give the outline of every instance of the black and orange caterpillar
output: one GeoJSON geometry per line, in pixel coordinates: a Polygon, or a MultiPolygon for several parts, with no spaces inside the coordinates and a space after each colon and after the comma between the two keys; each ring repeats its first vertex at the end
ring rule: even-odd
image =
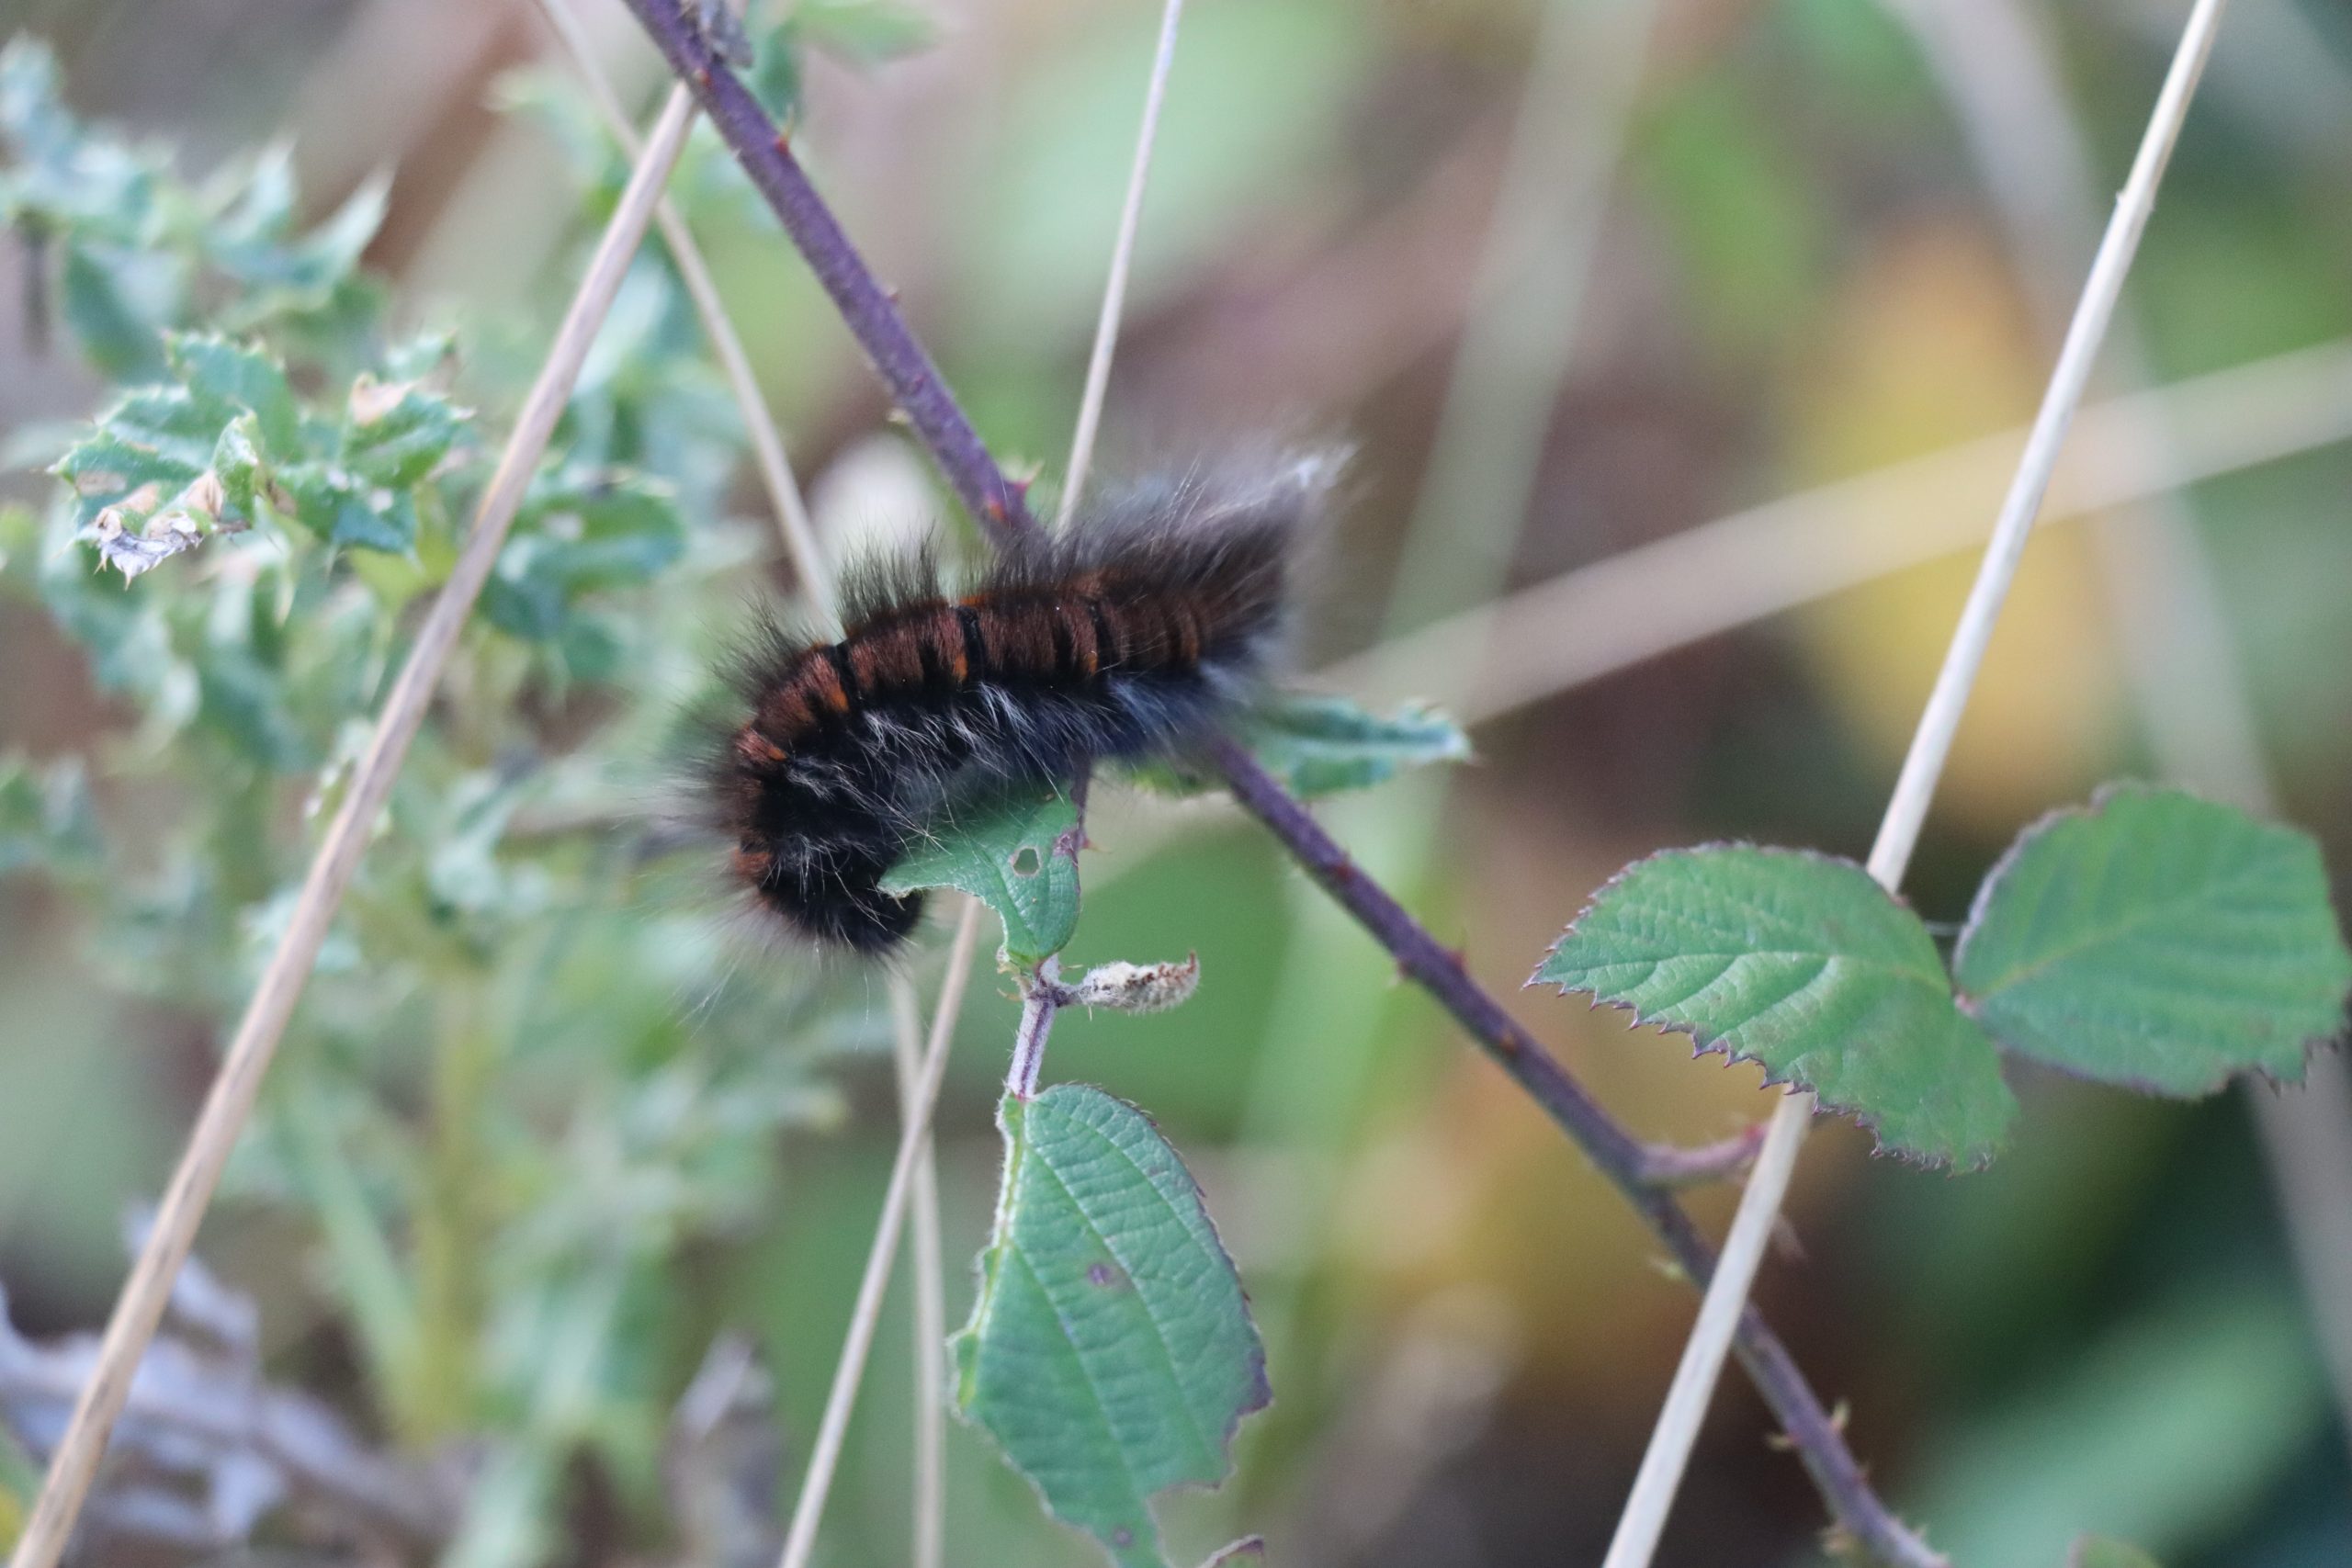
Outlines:
{"type": "Polygon", "coordinates": [[[709,783],[718,826],[733,840],[732,875],[794,931],[822,944],[884,953],[904,940],[921,917],[922,897],[888,895],[878,884],[910,844],[967,797],[1019,783],[1067,778],[1092,759],[1136,761],[1178,753],[1246,698],[1265,679],[1283,637],[1295,544],[1325,489],[1330,465],[1305,459],[1250,483],[1202,474],[1128,492],[1059,532],[1017,542],[960,598],[944,592],[931,551],[857,569],[845,582],[845,636],[820,645],[768,627],[736,681],[747,714],[718,747],[709,783]]]}

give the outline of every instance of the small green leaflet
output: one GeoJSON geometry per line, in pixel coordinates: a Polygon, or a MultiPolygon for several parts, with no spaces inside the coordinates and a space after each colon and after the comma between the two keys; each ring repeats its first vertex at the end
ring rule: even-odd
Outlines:
{"type": "Polygon", "coordinates": [[[2340,1032],[2352,964],[2331,906],[2320,850],[2305,834],[2175,790],[2132,785],[2105,789],[2088,807],[2054,814],[2025,831],[1982,886],[1955,955],[1954,971],[1966,1005],[2007,1048],[2086,1077],[2184,1097],[2208,1092],[2240,1071],[2300,1080],[2308,1047],[2340,1032]]]}
{"type": "Polygon", "coordinates": [[[955,887],[978,897],[1000,916],[1004,929],[1003,955],[1012,964],[1030,966],[1066,945],[1079,919],[1080,884],[1076,855],[1080,835],[1075,806],[1058,786],[1042,785],[962,806],[951,818],[934,825],[933,839],[910,852],[882,881],[883,890],[899,896],[938,886],[955,887]]]}
{"type": "MultiPolygon", "coordinates": [[[[1234,723],[1233,734],[1294,796],[1311,798],[1379,785],[1412,767],[1465,760],[1472,754],[1469,740],[1457,725],[1431,707],[1409,704],[1389,717],[1376,716],[1344,697],[1283,692],[1259,703],[1234,723]]],[[[1194,794],[1215,786],[1216,780],[1181,766],[1159,765],[1136,770],[1141,782],[1171,794],[1194,794]]]]}
{"type": "Polygon", "coordinates": [[[1118,1568],[1167,1568],[1148,1500],[1170,1486],[1218,1484],[1230,1472],[1229,1443],[1241,1417],[1269,1403],[1263,1352],[1236,1272],[1178,1156],[1139,1111],[1091,1087],[1064,1084],[1000,1106],[1008,1153],[997,1218],[971,1322],[954,1340],[959,1408],[1034,1483],[1052,1514],[1102,1540],[1118,1568]]]}
{"type": "Polygon", "coordinates": [[[162,343],[153,320],[176,309],[183,280],[170,258],[92,240],[68,240],[62,272],[62,316],[94,368],[119,383],[150,378],[163,372],[162,343]]]}
{"type": "Polygon", "coordinates": [[[1424,705],[1408,705],[1391,716],[1381,717],[1343,698],[1294,694],[1282,696],[1255,710],[1240,728],[1239,738],[1294,795],[1309,797],[1374,786],[1411,767],[1468,759],[1472,751],[1466,737],[1452,720],[1424,705]]]}
{"type": "Polygon", "coordinates": [[[1664,852],[1633,863],[1603,886],[1532,977],[1632,1010],[1637,1021],[1691,1033],[1700,1047],[1762,1062],[1771,1081],[1792,1081],[1874,1129],[1883,1148],[1934,1164],[1981,1167],[1996,1153],[2017,1111],[1990,1038],[1958,1008],[1932,938],[1918,919],[1856,864],[1825,855],[1729,844],[1664,852]]]}
{"type": "Polygon", "coordinates": [[[525,639],[553,640],[574,629],[573,610],[584,596],[649,581],[684,555],[685,526],[668,488],[631,473],[613,471],[551,477],[536,485],[522,509],[484,595],[484,613],[500,628],[525,639]]]}
{"type": "Polygon", "coordinates": [[[2076,1541],[2070,1552],[2066,1568],[2159,1568],[2155,1559],[2136,1547],[2109,1539],[2085,1536],[2076,1541]]]}
{"type": "Polygon", "coordinates": [[[263,451],[278,459],[290,460],[302,456],[299,412],[284,367],[264,351],[209,333],[175,333],[168,338],[167,356],[171,370],[203,411],[217,415],[216,428],[242,411],[254,414],[263,451]]]}
{"type": "Polygon", "coordinates": [[[471,415],[442,397],[409,383],[381,383],[363,374],[351,388],[340,439],[342,462],[370,483],[402,489],[420,483],[447,454],[471,415]]]}

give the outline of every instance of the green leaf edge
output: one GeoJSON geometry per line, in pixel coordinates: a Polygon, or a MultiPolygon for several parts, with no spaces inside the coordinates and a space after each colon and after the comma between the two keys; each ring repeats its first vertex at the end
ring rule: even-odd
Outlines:
{"type": "MultiPolygon", "coordinates": [[[[2120,797],[2175,795],[2240,814],[2259,826],[2302,832],[2289,824],[2178,785],[2132,779],[2101,782],[2086,801],[2053,807],[2021,829],[1980,881],[1961,931],[1947,961],[1956,1005],[1983,1026],[2004,1055],[2026,1060],[2079,1082],[2098,1084],[2155,1098],[2188,1102],[2217,1093],[2233,1082],[2258,1078],[2277,1089],[2301,1084],[2304,1078],[2283,1078],[2258,1065],[2229,1070],[2195,1091],[2181,1093],[2134,1078],[2093,1075],[2011,1045],[1979,1017],[1977,998],[1960,987],[1961,955],[1972,933],[1978,928],[2005,874],[2042,835],[2068,819],[2096,818],[2120,797]]],[[[2305,1073],[2312,1053],[2345,1041],[2347,1019],[2340,1007],[2336,1029],[2303,1041],[2305,1073]]],[[[2346,1007],[2352,1007],[2352,993],[2347,993],[2346,1007]]]]}
{"type": "MultiPolygon", "coordinates": [[[[1239,1281],[1239,1269],[1223,1237],[1196,1176],[1147,1110],[1096,1086],[1073,1081],[1046,1086],[1024,1103],[1009,1095],[1000,1099],[997,1122],[1005,1141],[1007,1160],[1000,1174],[1000,1190],[989,1235],[978,1261],[978,1288],[966,1324],[948,1337],[949,1406],[1032,1491],[1046,1516],[1115,1553],[1120,1550],[1055,1510],[1040,1484],[1005,1452],[990,1431],[966,1409],[963,1388],[969,1346],[976,1342],[996,1283],[997,1243],[1017,1174],[1012,1159],[1013,1138],[1007,1118],[1017,1103],[1024,1119],[1029,1106],[1056,1093],[1097,1095],[1139,1116],[1175,1156],[1176,1167],[1189,1182],[1207,1231],[1207,1241],[1239,1281]]],[[[1272,1392],[1263,1336],[1251,1317],[1251,1395],[1230,1414],[1218,1438],[1228,1467],[1225,1479],[1215,1483],[1178,1483],[1143,1497],[1146,1509],[1157,1521],[1156,1499],[1178,1490],[1216,1492],[1234,1477],[1233,1450],[1243,1420],[1272,1404],[1272,1392]]],[[[1255,1537],[1246,1537],[1225,1549],[1204,1568],[1250,1551],[1255,1537]]],[[[1245,1287],[1240,1293],[1245,1315],[1250,1305],[1245,1287]]]]}
{"type": "MultiPolygon", "coordinates": [[[[1644,1012],[1634,1004],[1601,997],[1598,992],[1548,979],[1542,971],[1578,925],[1616,886],[1650,863],[1670,856],[1722,850],[1744,850],[1818,862],[1869,874],[1860,863],[1847,857],[1807,848],[1759,844],[1749,840],[1720,840],[1661,849],[1630,862],[1592,891],[1576,916],[1549,947],[1521,989],[1555,985],[1564,998],[1580,993],[1590,998],[1593,1009],[1605,1007],[1632,1015],[1628,1029],[1651,1028],[1664,1034],[1679,1034],[1693,1040],[1692,1060],[1715,1054],[1729,1063],[1754,1062],[1764,1069],[1764,1087],[1815,1094],[1820,1109],[1847,1118],[1871,1134],[1874,1154],[1917,1168],[1940,1169],[1953,1175],[1972,1173],[1988,1168],[2006,1145],[2006,1142],[1988,1147],[1974,1160],[1939,1161],[1883,1140],[1879,1119],[1858,1107],[1818,1099],[1818,1092],[1788,1075],[1775,1076],[1772,1069],[1751,1053],[1736,1052],[1698,1028],[1644,1012]]],[[[1880,886],[1880,892],[1913,920],[1920,919],[1905,899],[1880,886]]],[[[2006,1055],[1987,1029],[1984,1038],[1998,1058],[2006,1055]]],[[[1951,995],[1952,1006],[1964,1013],[1956,989],[1951,995]]]]}

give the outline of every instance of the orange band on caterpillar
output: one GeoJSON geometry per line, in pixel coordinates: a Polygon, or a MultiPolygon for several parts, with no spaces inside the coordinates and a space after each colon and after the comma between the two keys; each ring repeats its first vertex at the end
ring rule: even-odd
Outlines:
{"type": "Polygon", "coordinates": [[[870,564],[850,575],[845,636],[818,644],[770,630],[737,681],[746,715],[714,752],[707,798],[713,818],[732,840],[732,874],[790,929],[820,943],[883,953],[901,942],[920,918],[921,899],[883,894],[878,884],[912,840],[965,798],[990,788],[1069,776],[1089,760],[1139,760],[1180,751],[1233,710],[1268,676],[1284,626],[1295,544],[1330,477],[1329,463],[1307,459],[1254,485],[1198,478],[1132,492],[1055,536],[1019,544],[959,596],[944,592],[929,553],[870,564]]]}

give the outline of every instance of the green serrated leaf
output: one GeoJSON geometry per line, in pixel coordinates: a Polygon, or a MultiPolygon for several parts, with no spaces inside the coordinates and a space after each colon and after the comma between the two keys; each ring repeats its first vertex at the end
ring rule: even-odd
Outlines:
{"type": "Polygon", "coordinates": [[[413,546],[417,517],[411,496],[399,491],[356,483],[347,474],[311,463],[282,469],[279,478],[294,502],[297,519],[307,528],[328,542],[390,553],[403,553],[413,546]]]}
{"type": "Polygon", "coordinates": [[[484,612],[502,630],[528,640],[551,641],[572,635],[575,603],[588,593],[646,583],[676,561],[684,553],[684,525],[669,491],[629,474],[608,474],[572,482],[549,482],[535,490],[501,556],[485,594],[484,612]]]}
{"type": "Polygon", "coordinates": [[[2139,1548],[2109,1539],[2086,1536],[2076,1541],[2068,1556],[2067,1568],[2159,1568],[2155,1559],[2139,1548]]]}
{"type": "Polygon", "coordinates": [[[2302,833],[2177,791],[2133,785],[2105,789],[2087,808],[2056,813],[2026,830],[1982,886],[1955,955],[1954,971],[1967,1005],[2007,1048],[2086,1077],[2187,1097],[2209,1091],[2240,1071],[2299,1080],[2308,1048],[2342,1030],[2352,964],[2332,907],[2319,847],[2302,833]]]}
{"type": "Polygon", "coordinates": [[[61,315],[91,366],[114,381],[128,382],[152,378],[161,374],[165,361],[158,324],[171,310],[176,280],[153,258],[143,258],[126,249],[86,241],[67,243],[61,276],[61,315]]]}
{"type": "Polygon", "coordinates": [[[1026,1102],[1007,1098],[999,1111],[1008,1150],[997,1218],[971,1322],[954,1340],[959,1408],[1036,1487],[1052,1514],[1099,1539],[1121,1568],[1166,1568],[1148,1500],[1172,1485],[1218,1483],[1230,1472],[1229,1443],[1241,1417],[1269,1403],[1263,1351],[1236,1274],[1182,1162],[1141,1111],[1088,1086],[1054,1085],[1026,1102]]]}
{"type": "Polygon", "coordinates": [[[464,428],[469,414],[445,398],[414,386],[383,386],[365,375],[353,387],[341,438],[342,461],[371,484],[404,489],[422,481],[445,457],[464,428]]]}
{"type": "Polygon", "coordinates": [[[589,483],[556,489],[532,498],[521,524],[540,542],[542,553],[537,569],[553,575],[570,595],[639,584],[650,580],[681,558],[684,546],[684,525],[668,489],[634,475],[605,475],[589,483]]]}
{"type": "Polygon", "coordinates": [[[1700,1047],[1762,1062],[1771,1081],[1792,1081],[1874,1129],[1883,1149],[1938,1163],[1981,1167],[1998,1151],[2017,1109],[1990,1040],[1956,1005],[1934,942],[1919,919],[1853,863],[1807,852],[1736,844],[1664,852],[1633,863],[1602,887],[1532,978],[1633,1010],[1638,1021],[1691,1033],[1700,1047]]]}
{"type": "Polygon", "coordinates": [[[883,890],[899,896],[940,886],[957,888],[979,898],[999,915],[1004,928],[1003,954],[1013,964],[1033,964],[1066,946],[1075,927],[1080,908],[1080,884],[1076,855],[1080,835],[1076,807],[1059,786],[1047,785],[998,795],[959,807],[949,818],[934,824],[931,840],[910,853],[882,880],[883,890]]]}
{"type": "Polygon", "coordinates": [[[265,450],[282,460],[300,457],[300,414],[283,367],[265,351],[209,333],[182,333],[171,337],[168,353],[171,367],[200,406],[209,405],[224,411],[245,410],[255,415],[265,450]]]}
{"type": "Polygon", "coordinates": [[[184,388],[158,387],[135,390],[125,395],[99,417],[98,428],[122,440],[147,446],[196,470],[207,464],[226,418],[222,412],[200,407],[184,388]]]}
{"type": "Polygon", "coordinates": [[[102,509],[151,488],[150,498],[158,505],[175,496],[203,471],[203,462],[190,462],[179,454],[130,439],[112,424],[102,424],[96,432],[74,443],[52,470],[73,487],[80,502],[79,518],[85,523],[102,509]]]}

